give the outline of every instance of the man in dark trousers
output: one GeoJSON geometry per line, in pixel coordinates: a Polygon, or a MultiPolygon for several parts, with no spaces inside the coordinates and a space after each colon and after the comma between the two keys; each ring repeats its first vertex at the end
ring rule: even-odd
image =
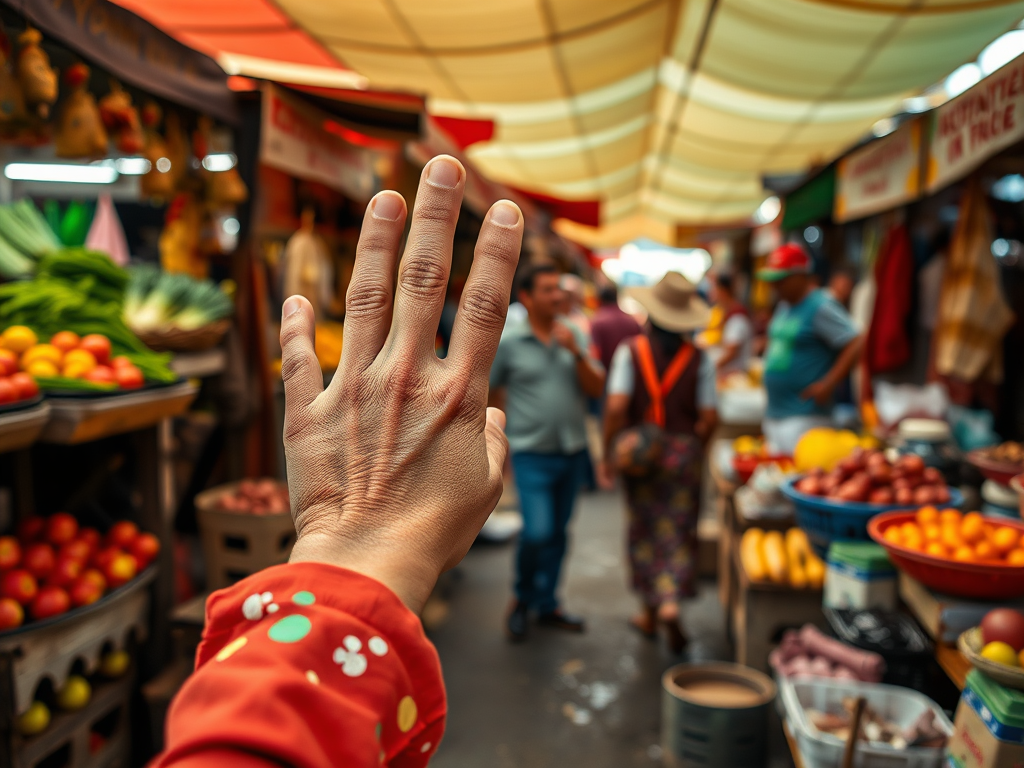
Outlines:
{"type": "Polygon", "coordinates": [[[610,368],[612,358],[617,347],[624,340],[640,334],[642,329],[635,319],[620,308],[618,304],[618,291],[616,285],[611,283],[600,289],[598,296],[600,306],[591,321],[591,340],[606,371],[610,368]]]}
{"type": "Polygon", "coordinates": [[[588,354],[589,340],[581,330],[557,317],[564,300],[557,269],[549,264],[527,267],[520,280],[519,298],[527,311],[527,318],[505,328],[490,375],[491,403],[505,408],[512,464],[524,525],[519,542],[516,564],[515,600],[508,617],[507,631],[513,642],[525,640],[530,610],[537,612],[539,623],[579,633],[584,630],[584,621],[562,610],[556,592],[567,545],[567,530],[587,455],[585,424],[588,397],[599,397],[604,390],[605,370],[588,354]]]}

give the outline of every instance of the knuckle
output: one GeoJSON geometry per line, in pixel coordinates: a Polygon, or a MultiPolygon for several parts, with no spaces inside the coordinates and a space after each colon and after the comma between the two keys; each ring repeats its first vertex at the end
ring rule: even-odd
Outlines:
{"type": "Polygon", "coordinates": [[[438,223],[450,227],[453,222],[453,212],[451,204],[447,199],[443,200],[430,199],[437,197],[429,193],[424,199],[422,204],[417,205],[415,212],[416,219],[428,223],[438,223]]]}
{"type": "Polygon", "coordinates": [[[447,286],[448,278],[447,269],[434,254],[416,254],[409,258],[402,271],[400,281],[403,290],[413,295],[432,297],[444,292],[447,286]]]}
{"type": "Polygon", "coordinates": [[[302,376],[310,373],[313,366],[312,357],[304,353],[285,356],[282,362],[281,372],[283,381],[287,383],[297,376],[302,376]]]}
{"type": "Polygon", "coordinates": [[[486,236],[482,236],[475,249],[475,255],[478,259],[494,262],[507,267],[514,267],[519,261],[519,247],[507,233],[489,232],[486,236]]]}
{"type": "Polygon", "coordinates": [[[346,297],[346,314],[354,318],[379,315],[387,310],[391,302],[390,292],[383,285],[353,285],[346,297]]]}
{"type": "Polygon", "coordinates": [[[487,290],[474,290],[465,294],[462,307],[465,321],[474,326],[487,330],[495,330],[504,326],[507,310],[507,303],[492,292],[487,290]]]}
{"type": "Polygon", "coordinates": [[[295,342],[300,342],[308,333],[305,323],[301,322],[284,322],[281,327],[280,336],[281,345],[283,349],[295,342]]]}

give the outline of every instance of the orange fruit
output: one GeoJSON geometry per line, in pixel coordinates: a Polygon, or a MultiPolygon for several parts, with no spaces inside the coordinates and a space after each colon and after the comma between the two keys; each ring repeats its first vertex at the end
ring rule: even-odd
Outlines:
{"type": "Polygon", "coordinates": [[[941,541],[949,550],[954,550],[965,544],[957,527],[953,525],[947,525],[942,527],[942,534],[941,541]]]}
{"type": "Polygon", "coordinates": [[[973,549],[965,545],[957,548],[953,553],[952,559],[955,561],[964,562],[976,562],[977,558],[973,549]]]}
{"type": "Polygon", "coordinates": [[[904,538],[911,537],[923,538],[922,529],[914,522],[909,521],[902,524],[900,528],[904,538]]]}
{"type": "Polygon", "coordinates": [[[59,349],[49,344],[36,344],[23,353],[21,359],[21,365],[26,371],[33,362],[40,360],[46,360],[58,366],[65,354],[59,349]]]}
{"type": "Polygon", "coordinates": [[[998,527],[990,538],[992,543],[997,551],[1001,554],[1005,555],[1016,547],[1020,541],[1020,534],[1016,529],[1008,527],[998,527]]]}
{"type": "Polygon", "coordinates": [[[930,542],[937,542],[941,540],[942,536],[942,529],[940,525],[932,523],[933,524],[927,524],[923,526],[923,536],[925,541],[930,542]]]}
{"type": "Polygon", "coordinates": [[[905,548],[917,551],[923,551],[925,547],[925,541],[919,536],[914,536],[912,537],[905,537],[902,544],[905,548]]]}
{"type": "Polygon", "coordinates": [[[974,546],[974,552],[978,559],[983,561],[988,560],[993,560],[998,559],[998,552],[994,544],[986,539],[983,539],[974,546]]]}
{"type": "Polygon", "coordinates": [[[0,345],[9,350],[18,354],[24,353],[28,349],[37,344],[38,339],[35,333],[30,329],[24,326],[9,326],[0,336],[0,345]]]}
{"type": "Polygon", "coordinates": [[[940,522],[943,524],[955,524],[959,525],[962,517],[960,511],[950,508],[940,511],[940,522]]]}
{"type": "Polygon", "coordinates": [[[81,340],[75,332],[65,330],[54,334],[49,343],[66,353],[76,348],[81,340]]]}
{"type": "Polygon", "coordinates": [[[972,544],[976,543],[984,537],[984,519],[978,512],[971,512],[964,516],[960,525],[960,533],[965,542],[972,544]]]}
{"type": "Polygon", "coordinates": [[[926,554],[940,558],[948,558],[948,552],[944,545],[936,541],[932,541],[927,543],[924,550],[926,554]]]}
{"type": "Polygon", "coordinates": [[[939,523],[939,511],[933,506],[929,506],[925,506],[918,510],[916,517],[917,522],[923,526],[930,524],[939,523]]]}
{"type": "Polygon", "coordinates": [[[1024,549],[1014,549],[1007,554],[1006,563],[1009,565],[1024,567],[1024,549]]]}
{"type": "MultiPolygon", "coordinates": [[[[895,545],[902,545],[903,536],[898,526],[888,526],[882,534],[884,540],[895,545]]],[[[1022,554],[1024,554],[1024,550],[1022,550],[1022,554]]]]}

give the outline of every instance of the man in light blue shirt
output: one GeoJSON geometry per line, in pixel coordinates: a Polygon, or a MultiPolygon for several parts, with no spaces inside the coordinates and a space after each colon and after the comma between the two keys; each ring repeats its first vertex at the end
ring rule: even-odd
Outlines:
{"type": "Polygon", "coordinates": [[[542,624],[578,632],[584,630],[584,621],[561,610],[555,594],[567,545],[567,530],[587,455],[585,421],[588,397],[600,397],[606,380],[602,366],[589,355],[589,340],[581,330],[557,317],[563,298],[558,269],[549,265],[529,266],[520,279],[519,298],[527,313],[526,319],[506,326],[490,374],[491,403],[505,409],[512,462],[524,525],[519,542],[516,564],[515,601],[508,618],[508,635],[515,642],[526,638],[529,611],[534,610],[542,624]]]}

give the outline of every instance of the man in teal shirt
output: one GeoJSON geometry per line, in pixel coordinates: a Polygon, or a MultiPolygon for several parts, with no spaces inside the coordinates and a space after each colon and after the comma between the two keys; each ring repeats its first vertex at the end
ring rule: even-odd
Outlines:
{"type": "Polygon", "coordinates": [[[557,602],[556,591],[567,544],[566,530],[587,459],[585,421],[588,397],[600,397],[606,376],[600,364],[589,355],[589,340],[581,330],[557,317],[563,300],[558,270],[551,265],[527,267],[520,280],[519,298],[528,313],[526,318],[509,324],[502,336],[490,374],[491,404],[505,409],[511,458],[524,526],[520,535],[516,563],[515,601],[508,617],[508,635],[515,642],[526,638],[528,613],[535,610],[541,623],[573,631],[583,631],[583,620],[565,613],[557,602]]]}
{"type": "Polygon", "coordinates": [[[764,434],[773,450],[791,456],[801,435],[812,427],[829,425],[835,388],[848,376],[860,353],[862,340],[848,312],[827,292],[814,287],[812,280],[812,262],[805,250],[798,245],[790,243],[782,246],[770,254],[765,268],[758,271],[757,278],[773,282],[780,300],[768,329],[768,343],[764,363],[764,381],[768,397],[768,405],[763,426],[764,434]]]}

